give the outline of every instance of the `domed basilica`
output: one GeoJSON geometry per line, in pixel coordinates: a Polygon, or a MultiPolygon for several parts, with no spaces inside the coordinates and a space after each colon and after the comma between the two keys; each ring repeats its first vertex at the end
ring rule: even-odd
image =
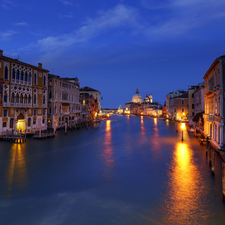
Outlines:
{"type": "Polygon", "coordinates": [[[136,103],[142,103],[143,102],[142,97],[139,93],[139,91],[137,88],[135,95],[133,95],[132,100],[131,102],[136,103]]]}

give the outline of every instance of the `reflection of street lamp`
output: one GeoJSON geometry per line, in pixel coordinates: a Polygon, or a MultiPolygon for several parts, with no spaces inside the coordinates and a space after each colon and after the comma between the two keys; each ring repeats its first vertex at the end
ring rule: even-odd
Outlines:
{"type": "Polygon", "coordinates": [[[182,136],[181,141],[183,141],[183,131],[185,128],[185,123],[183,123],[181,124],[182,136]]]}

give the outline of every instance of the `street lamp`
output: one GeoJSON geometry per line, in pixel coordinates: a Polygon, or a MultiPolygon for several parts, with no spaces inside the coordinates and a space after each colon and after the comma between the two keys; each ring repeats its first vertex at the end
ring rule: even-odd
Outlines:
{"type": "Polygon", "coordinates": [[[183,131],[185,128],[185,123],[182,123],[181,126],[182,134],[181,141],[183,141],[183,131]]]}

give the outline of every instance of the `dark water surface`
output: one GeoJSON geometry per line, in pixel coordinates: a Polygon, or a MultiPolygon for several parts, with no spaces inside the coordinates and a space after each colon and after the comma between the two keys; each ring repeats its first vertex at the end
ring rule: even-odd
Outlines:
{"type": "Polygon", "coordinates": [[[184,143],[181,142],[181,134],[176,132],[174,124],[167,121],[159,121],[149,118],[118,116],[114,116],[104,122],[97,128],[71,131],[65,136],[63,131],[58,131],[54,139],[38,140],[28,139],[27,143],[19,145],[0,141],[0,224],[15,225],[23,225],[30,224],[34,225],[89,224],[189,224],[225,224],[225,206],[222,201],[221,178],[221,159],[216,154],[216,163],[215,176],[212,177],[205,153],[205,146],[200,146],[198,140],[184,132],[184,143]]]}

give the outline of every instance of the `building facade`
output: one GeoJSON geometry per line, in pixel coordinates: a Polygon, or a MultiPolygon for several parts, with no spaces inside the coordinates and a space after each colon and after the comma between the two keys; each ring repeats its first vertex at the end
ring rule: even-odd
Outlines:
{"type": "Polygon", "coordinates": [[[87,93],[97,100],[98,108],[98,114],[101,110],[101,99],[100,95],[101,97],[101,92],[92,88],[85,86],[87,87],[80,88],[80,94],[85,93],[87,93]]]}
{"type": "Polygon", "coordinates": [[[173,108],[174,101],[172,99],[181,95],[185,94],[187,92],[182,90],[178,90],[176,91],[171,92],[167,95],[166,96],[166,117],[169,119],[175,119],[176,117],[176,112],[174,112],[174,106],[173,108]]]}
{"type": "Polygon", "coordinates": [[[56,128],[60,128],[65,126],[65,123],[67,123],[67,126],[74,126],[77,121],[79,120],[81,111],[81,106],[79,100],[79,83],[77,78],[59,78],[61,77],[55,75],[49,74],[48,77],[48,128],[54,128],[55,125],[56,128]]]}
{"type": "Polygon", "coordinates": [[[205,93],[204,98],[205,104],[204,127],[204,133],[211,138],[211,143],[215,148],[219,149],[224,146],[225,142],[225,129],[224,125],[225,107],[224,101],[225,89],[224,91],[225,83],[225,56],[221,56],[215,60],[206,73],[203,78],[205,79],[205,93]]]}
{"type": "Polygon", "coordinates": [[[42,64],[39,62],[38,67],[22,62],[18,60],[3,56],[3,52],[4,51],[0,50],[0,132],[13,131],[11,130],[32,133],[38,130],[47,130],[47,106],[48,74],[48,70],[42,68],[42,64]]]}

